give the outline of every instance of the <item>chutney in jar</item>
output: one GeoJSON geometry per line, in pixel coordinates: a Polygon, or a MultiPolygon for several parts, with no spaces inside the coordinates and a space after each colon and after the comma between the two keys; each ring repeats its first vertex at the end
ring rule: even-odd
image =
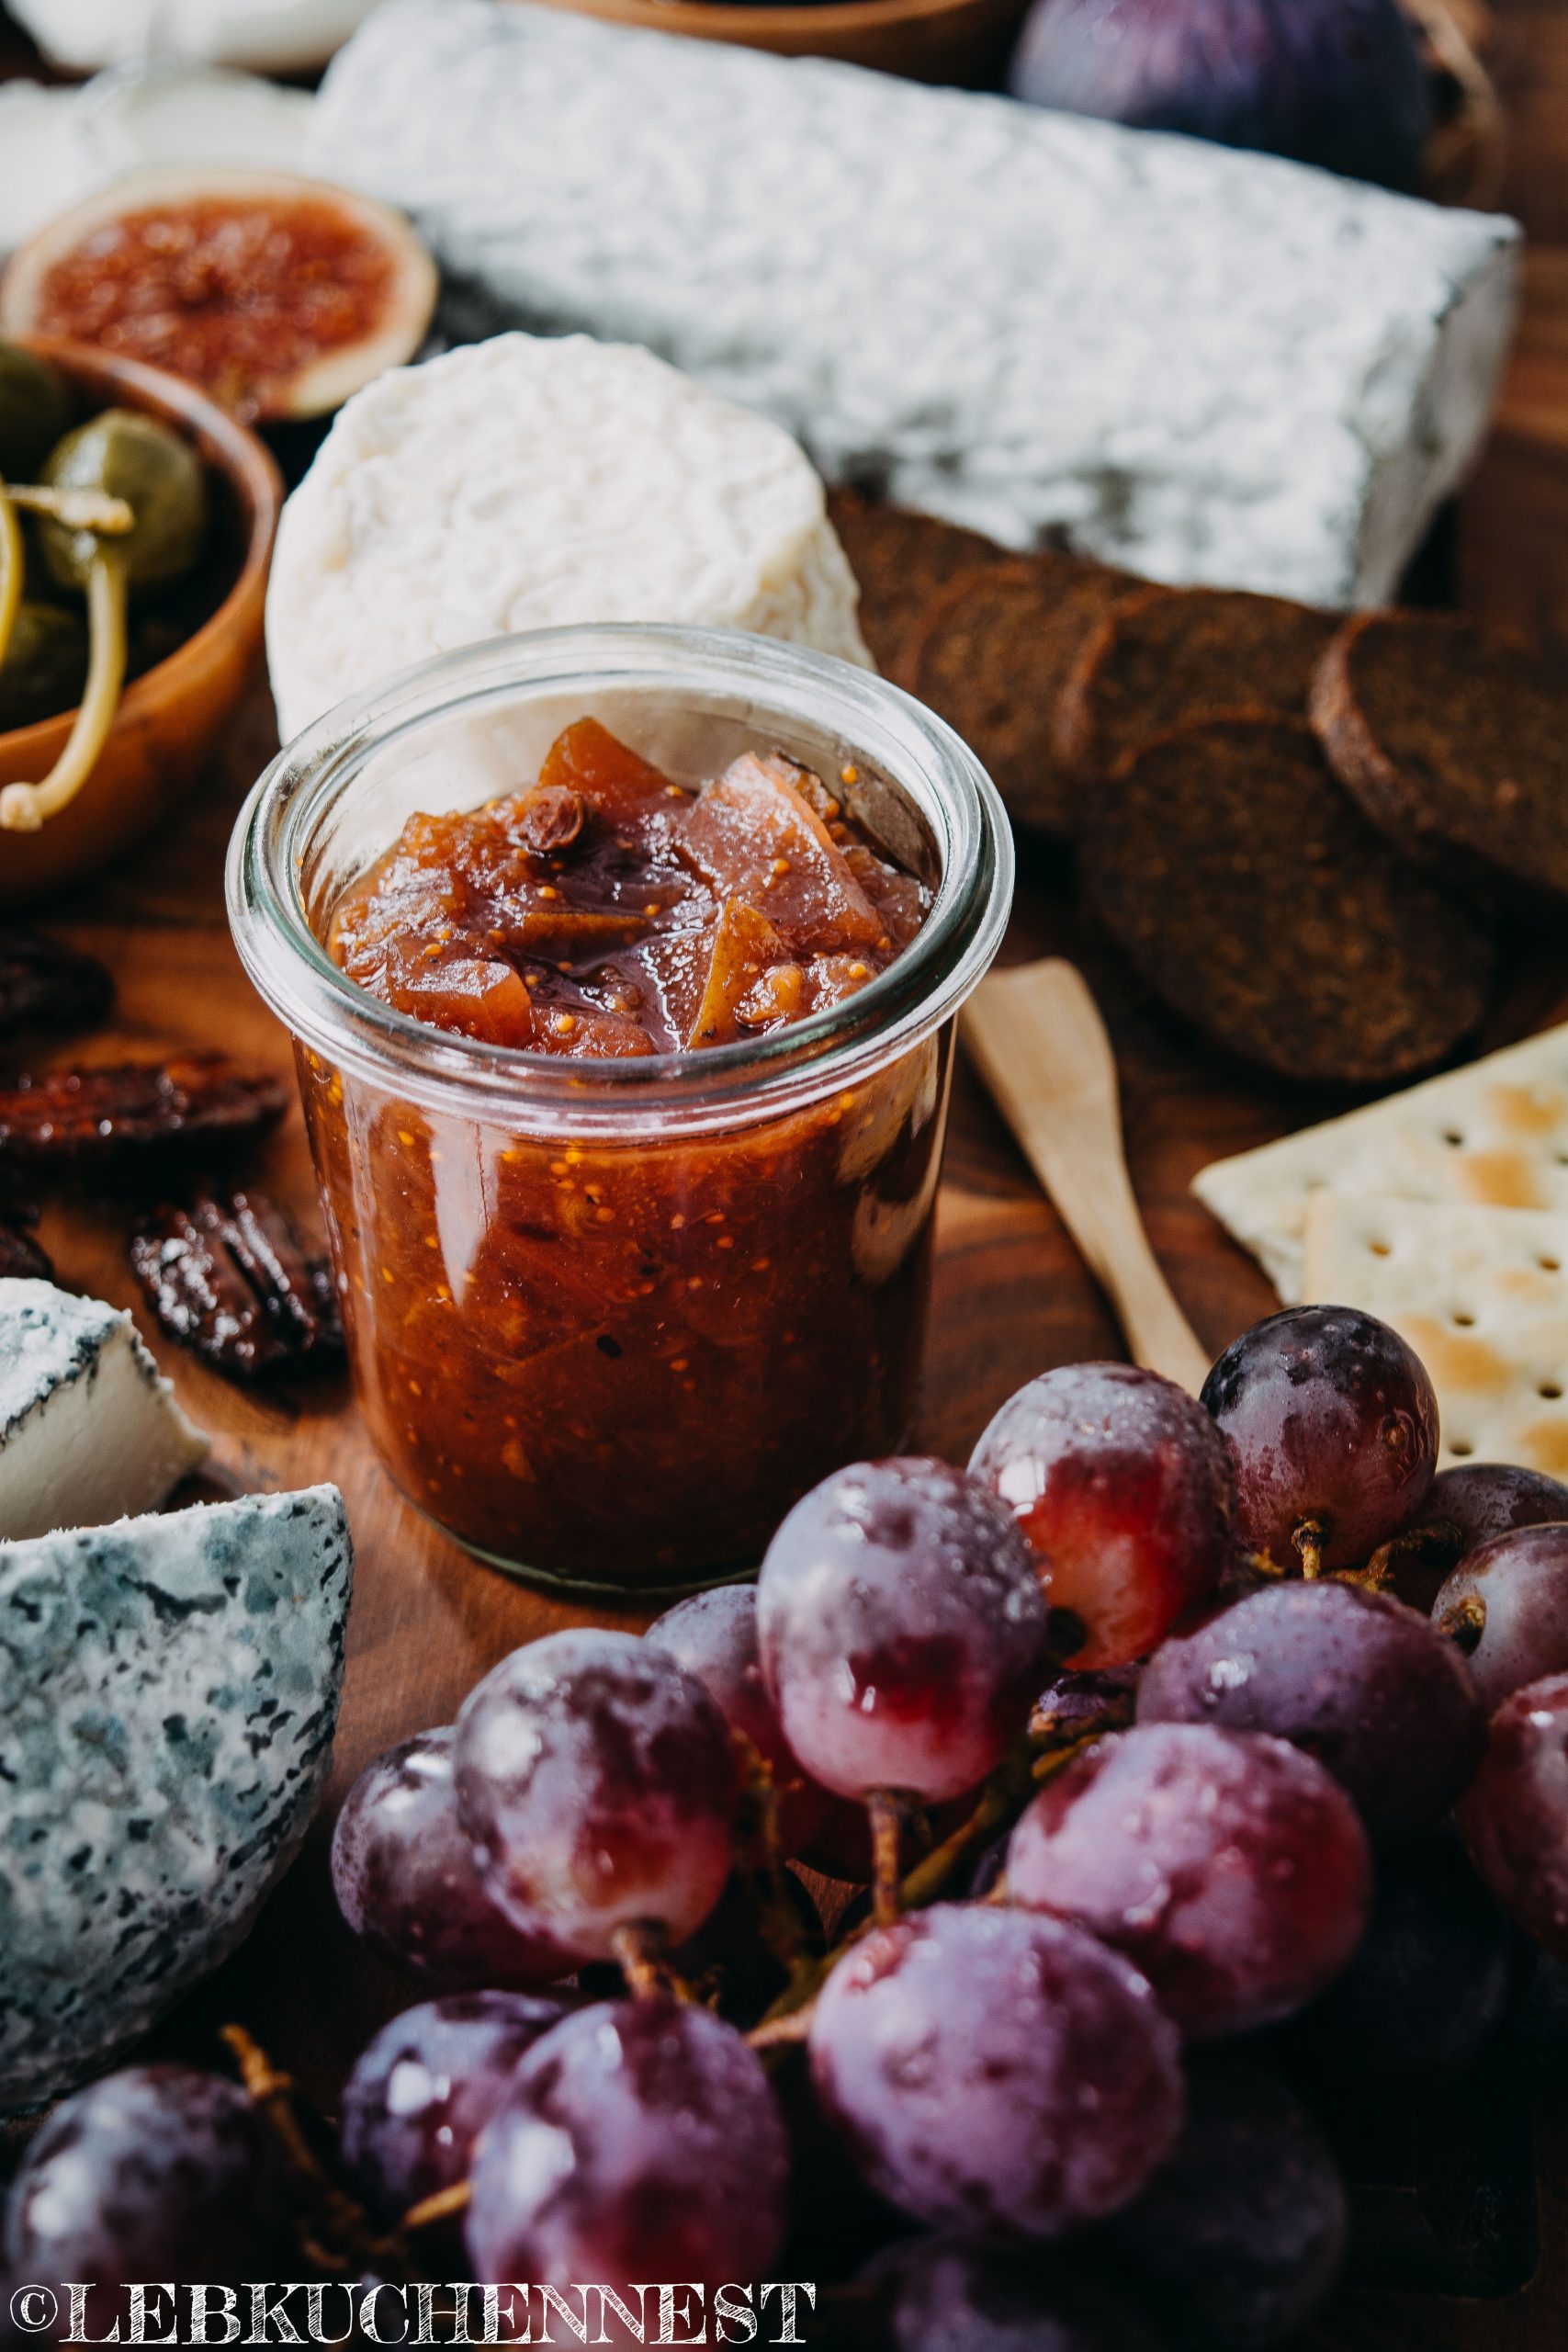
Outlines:
{"type": "MultiPolygon", "coordinates": [[[[952,1035],[949,1023],[866,1073],[772,1113],[745,1105],[697,1134],[644,1120],[633,1137],[540,1134],[464,1108],[416,1104],[299,1049],[305,1103],[351,1328],[356,1376],[375,1442],[409,1496],[479,1554],[556,1580],[634,1592],[702,1582],[753,1566],[778,1519],[797,1497],[843,1461],[896,1451],[908,1437],[916,1402],[952,1035]]],[[[919,935],[932,896],[852,815],[853,764],[825,779],[762,742],[695,784],[670,776],[588,719],[559,735],[534,780],[475,809],[410,818],[395,845],[335,901],[326,944],[342,972],[399,1012],[484,1045],[594,1065],[669,1056],[685,1062],[794,1029],[868,988],[919,935]]]]}

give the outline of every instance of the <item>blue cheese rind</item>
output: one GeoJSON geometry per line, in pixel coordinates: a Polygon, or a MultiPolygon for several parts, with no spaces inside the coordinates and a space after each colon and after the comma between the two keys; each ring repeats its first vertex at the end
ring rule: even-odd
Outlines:
{"type": "Polygon", "coordinates": [[[315,163],[411,209],[446,271],[483,296],[491,322],[641,341],[710,387],[773,418],[800,438],[821,469],[1022,548],[1049,534],[1158,579],[1234,584],[1336,606],[1387,597],[1437,503],[1461,477],[1483,433],[1512,322],[1517,227],[1507,220],[1433,207],[1280,160],[1027,107],[997,96],[927,88],[844,65],[627,29],[513,0],[389,0],[337,58],[312,119],[315,163]]]}
{"type": "Polygon", "coordinates": [[[341,1493],[326,1485],[0,1545],[0,2112],[41,2103],[110,2060],[238,1943],[301,1838],[327,1773],[341,1689],[353,1554],[341,1493]]]}
{"type": "Polygon", "coordinates": [[[63,1526],[93,1526],[156,1507],[206,1457],[209,1441],[187,1420],[127,1314],[103,1302],[73,1295],[44,1281],[0,1278],[0,1541],[39,1536],[63,1526]]]}

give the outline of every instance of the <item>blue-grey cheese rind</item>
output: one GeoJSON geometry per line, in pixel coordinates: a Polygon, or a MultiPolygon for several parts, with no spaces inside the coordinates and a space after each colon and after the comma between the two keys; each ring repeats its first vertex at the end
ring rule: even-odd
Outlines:
{"type": "Polygon", "coordinates": [[[38,2104],[106,2064],[237,1945],[303,1835],[328,1770],[341,1690],[353,1553],[341,1494],[323,1486],[0,1545],[0,2112],[38,2104]]]}
{"type": "Polygon", "coordinates": [[[446,270],[479,297],[490,322],[642,342],[701,381],[787,426],[825,472],[1025,548],[1048,534],[1156,578],[1244,586],[1333,606],[1386,597],[1438,502],[1460,479],[1483,434],[1512,320],[1517,227],[1509,220],[1413,201],[1278,159],[1052,113],[991,96],[932,89],[852,67],[627,29],[514,0],[389,0],[333,62],[312,123],[314,162],[411,209],[446,270]]]}

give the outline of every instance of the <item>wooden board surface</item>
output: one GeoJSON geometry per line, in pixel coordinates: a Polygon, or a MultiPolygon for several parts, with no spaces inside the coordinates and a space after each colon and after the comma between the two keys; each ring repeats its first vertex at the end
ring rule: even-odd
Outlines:
{"type": "MultiPolygon", "coordinates": [[[[346,1494],[358,1555],[346,1691],[329,1800],[302,1856],[245,1947],[162,2031],[163,2046],[209,2059],[215,2024],[239,2018],[329,2107],[350,2058],[377,2023],[412,1997],[406,1981],[367,1958],[335,1920],[325,1872],[327,1827],[344,1788],[369,1757],[411,1730],[448,1718],[479,1675],[513,1645],[582,1614],[475,1565],[403,1505],[372,1456],[344,1384],[328,1380],[286,1404],[248,1400],[157,1337],[152,1342],[193,1417],[218,1435],[218,1469],[235,1487],[285,1487],[333,1476],[346,1494]]],[[[1458,517],[1457,577],[1461,601],[1568,657],[1568,8],[1552,0],[1506,8],[1498,59],[1517,130],[1506,198],[1533,232],[1523,327],[1493,442],[1458,517]]],[[[1057,856],[1025,842],[1008,959],[1064,951],[1084,963],[1119,1049],[1132,1172],[1157,1253],[1202,1340],[1214,1350],[1274,1303],[1267,1283],[1189,1195],[1190,1178],[1206,1160],[1299,1125],[1327,1105],[1257,1086],[1194,1047],[1130,988],[1111,956],[1082,933],[1057,856]]],[[[922,1442],[960,1460],[998,1403],[1029,1375],[1053,1363],[1121,1351],[1103,1304],[967,1069],[960,1068],[940,1208],[936,1290],[922,1442]]],[[[93,1041],[94,1058],[207,1042],[288,1070],[286,1041],[244,983],[227,934],[220,888],[223,846],[241,797],[270,748],[268,708],[260,695],[186,822],[102,888],[62,911],[61,928],[111,964],[120,989],[116,1025],[93,1041]]],[[[1550,2111],[1542,2120],[1542,2268],[1528,2292],[1501,2302],[1346,2295],[1320,2333],[1325,2346],[1454,2347],[1454,2352],[1556,2352],[1568,2322],[1568,2129],[1550,2111]]],[[[127,1305],[139,1304],[124,1260],[125,1215],[116,1208],[50,1204],[42,1232],[66,1281],[127,1305]]],[[[1568,964],[1526,956],[1486,1042],[1568,1016],[1568,964]]],[[[310,1168],[297,1115],[270,1148],[266,1174],[281,1198],[312,1218],[310,1168]]]]}

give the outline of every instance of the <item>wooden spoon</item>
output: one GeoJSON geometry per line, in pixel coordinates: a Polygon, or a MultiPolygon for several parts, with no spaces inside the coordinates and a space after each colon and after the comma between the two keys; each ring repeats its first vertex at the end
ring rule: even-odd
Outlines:
{"type": "Polygon", "coordinates": [[[1101,1017],[1081,974],[1069,962],[1055,958],[996,974],[983,982],[962,1016],[964,1038],[972,1058],[1034,1171],[1113,1306],[1134,1361],[1157,1371],[1196,1395],[1211,1362],[1175,1299],[1151,1250],[1134,1195],[1123,1151],[1114,1056],[1101,1017]]]}

